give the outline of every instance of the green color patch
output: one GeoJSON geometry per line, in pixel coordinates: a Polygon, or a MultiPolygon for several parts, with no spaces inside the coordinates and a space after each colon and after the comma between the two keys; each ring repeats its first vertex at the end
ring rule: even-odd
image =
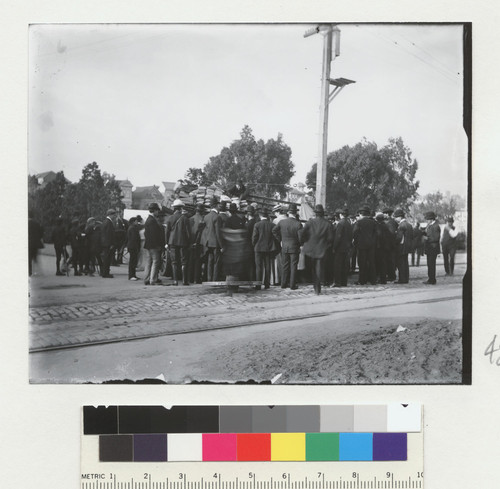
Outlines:
{"type": "Polygon", "coordinates": [[[306,433],[306,461],[339,461],[339,433],[306,433]]]}

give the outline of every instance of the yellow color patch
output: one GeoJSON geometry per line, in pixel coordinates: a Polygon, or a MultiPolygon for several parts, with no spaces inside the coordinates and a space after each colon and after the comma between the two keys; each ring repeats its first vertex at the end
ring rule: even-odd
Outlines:
{"type": "Polygon", "coordinates": [[[271,433],[271,461],[305,461],[305,457],[306,453],[305,448],[305,433],[271,433]]]}

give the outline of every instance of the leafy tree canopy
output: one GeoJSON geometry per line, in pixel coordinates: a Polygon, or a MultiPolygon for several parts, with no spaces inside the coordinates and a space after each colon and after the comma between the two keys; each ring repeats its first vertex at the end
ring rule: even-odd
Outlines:
{"type": "Polygon", "coordinates": [[[462,210],[466,208],[466,201],[462,196],[448,192],[445,194],[438,190],[436,192],[430,193],[425,195],[420,202],[414,204],[411,210],[412,214],[417,221],[425,221],[425,213],[429,211],[434,211],[439,221],[443,221],[448,217],[454,217],[457,211],[462,210]]]}
{"type": "MultiPolygon", "coordinates": [[[[420,183],[414,179],[419,165],[416,160],[412,158],[410,149],[404,145],[402,138],[391,138],[387,145],[379,149],[376,143],[365,139],[353,146],[345,146],[329,154],[327,158],[326,199],[327,210],[332,211],[339,207],[347,207],[354,212],[363,204],[367,204],[371,209],[379,209],[385,206],[398,207],[408,210],[411,201],[415,198],[420,183]]],[[[316,186],[316,163],[306,176],[306,184],[314,190],[316,186]]]]}
{"type": "Polygon", "coordinates": [[[246,124],[240,134],[240,139],[233,141],[229,147],[224,147],[218,155],[211,157],[203,169],[206,182],[215,184],[225,189],[229,188],[241,179],[250,192],[270,196],[277,192],[283,196],[286,192],[286,185],[295,173],[293,163],[291,159],[291,148],[284,143],[282,135],[278,134],[277,139],[269,139],[266,143],[262,139],[256,140],[250,127],[246,124]]]}
{"type": "Polygon", "coordinates": [[[28,177],[28,196],[30,208],[34,210],[35,217],[42,225],[46,232],[46,237],[50,235],[57,217],[61,216],[68,226],[72,218],[78,218],[83,225],[90,216],[95,217],[100,220],[106,216],[107,209],[112,208],[122,211],[125,207],[122,201],[123,197],[119,185],[114,176],[104,173],[102,175],[97,163],[93,162],[83,167],[81,179],[76,183],[70,183],[64,176],[63,172],[56,173],[56,178],[43,187],[36,185],[36,178],[28,177]]]}

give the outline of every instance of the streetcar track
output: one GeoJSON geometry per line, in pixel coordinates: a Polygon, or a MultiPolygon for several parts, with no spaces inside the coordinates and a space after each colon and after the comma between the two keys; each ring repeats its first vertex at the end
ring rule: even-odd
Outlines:
{"type": "MultiPolygon", "coordinates": [[[[228,329],[254,326],[268,323],[269,324],[287,321],[289,322],[321,317],[332,316],[353,311],[351,307],[350,309],[346,309],[303,315],[296,315],[279,318],[273,318],[267,321],[257,317],[253,320],[218,326],[206,327],[202,327],[193,329],[176,331],[158,331],[150,333],[118,338],[112,338],[94,341],[87,341],[76,343],[70,343],[59,345],[51,345],[46,347],[30,348],[28,353],[38,353],[87,347],[149,339],[165,336],[183,335],[193,333],[209,332],[228,329]]],[[[439,298],[411,300],[392,304],[371,305],[363,307],[359,307],[355,310],[378,309],[392,307],[398,307],[411,304],[422,304],[462,299],[462,295],[457,295],[439,298]]],[[[227,315],[233,313],[219,313],[216,315],[227,315]]],[[[166,319],[162,318],[152,322],[162,321],[166,319]]]]}

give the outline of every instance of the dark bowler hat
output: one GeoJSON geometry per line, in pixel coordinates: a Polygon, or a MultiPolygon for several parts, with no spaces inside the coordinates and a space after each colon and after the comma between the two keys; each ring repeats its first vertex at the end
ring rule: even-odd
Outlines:
{"type": "Polygon", "coordinates": [[[379,212],[378,212],[375,217],[376,220],[380,222],[385,220],[383,219],[385,218],[383,213],[379,212]]]}
{"type": "Polygon", "coordinates": [[[324,208],[321,204],[317,204],[314,210],[315,214],[322,215],[324,215],[324,208]]]}
{"type": "Polygon", "coordinates": [[[158,204],[154,202],[149,204],[148,209],[151,212],[155,211],[159,211],[161,210],[158,204]]]}
{"type": "Polygon", "coordinates": [[[386,214],[392,214],[394,210],[389,207],[385,207],[382,212],[386,214]]]}
{"type": "Polygon", "coordinates": [[[348,216],[349,215],[349,211],[348,208],[344,208],[342,212],[345,216],[348,216]]]}
{"type": "Polygon", "coordinates": [[[291,213],[295,213],[293,214],[297,213],[297,208],[296,204],[293,203],[289,205],[288,212],[291,213]]]}
{"type": "Polygon", "coordinates": [[[436,218],[436,214],[432,211],[427,211],[424,216],[426,220],[435,220],[436,218]]]}
{"type": "Polygon", "coordinates": [[[230,203],[229,207],[229,211],[232,212],[237,212],[238,210],[238,208],[236,204],[234,203],[230,203]]]}
{"type": "Polygon", "coordinates": [[[218,203],[218,201],[217,196],[216,198],[215,196],[210,199],[210,206],[213,208],[217,207],[218,203]]]}
{"type": "Polygon", "coordinates": [[[337,208],[334,213],[336,215],[345,214],[344,210],[343,210],[339,208],[337,208]]]}
{"type": "Polygon", "coordinates": [[[205,209],[205,205],[200,203],[196,205],[196,211],[203,212],[205,209]]]}
{"type": "Polygon", "coordinates": [[[267,208],[262,208],[258,211],[261,216],[267,217],[269,216],[269,212],[267,208]]]}
{"type": "Polygon", "coordinates": [[[450,217],[447,218],[447,222],[452,223],[454,222],[454,218],[450,216],[450,217]]]}
{"type": "Polygon", "coordinates": [[[371,214],[371,210],[366,204],[359,209],[360,214],[364,216],[370,216],[371,214]]]}
{"type": "Polygon", "coordinates": [[[394,211],[394,217],[405,217],[405,214],[403,210],[399,208],[394,211]]]}
{"type": "Polygon", "coordinates": [[[116,214],[116,210],[111,208],[109,210],[108,208],[106,215],[109,216],[114,215],[116,214]]]}

